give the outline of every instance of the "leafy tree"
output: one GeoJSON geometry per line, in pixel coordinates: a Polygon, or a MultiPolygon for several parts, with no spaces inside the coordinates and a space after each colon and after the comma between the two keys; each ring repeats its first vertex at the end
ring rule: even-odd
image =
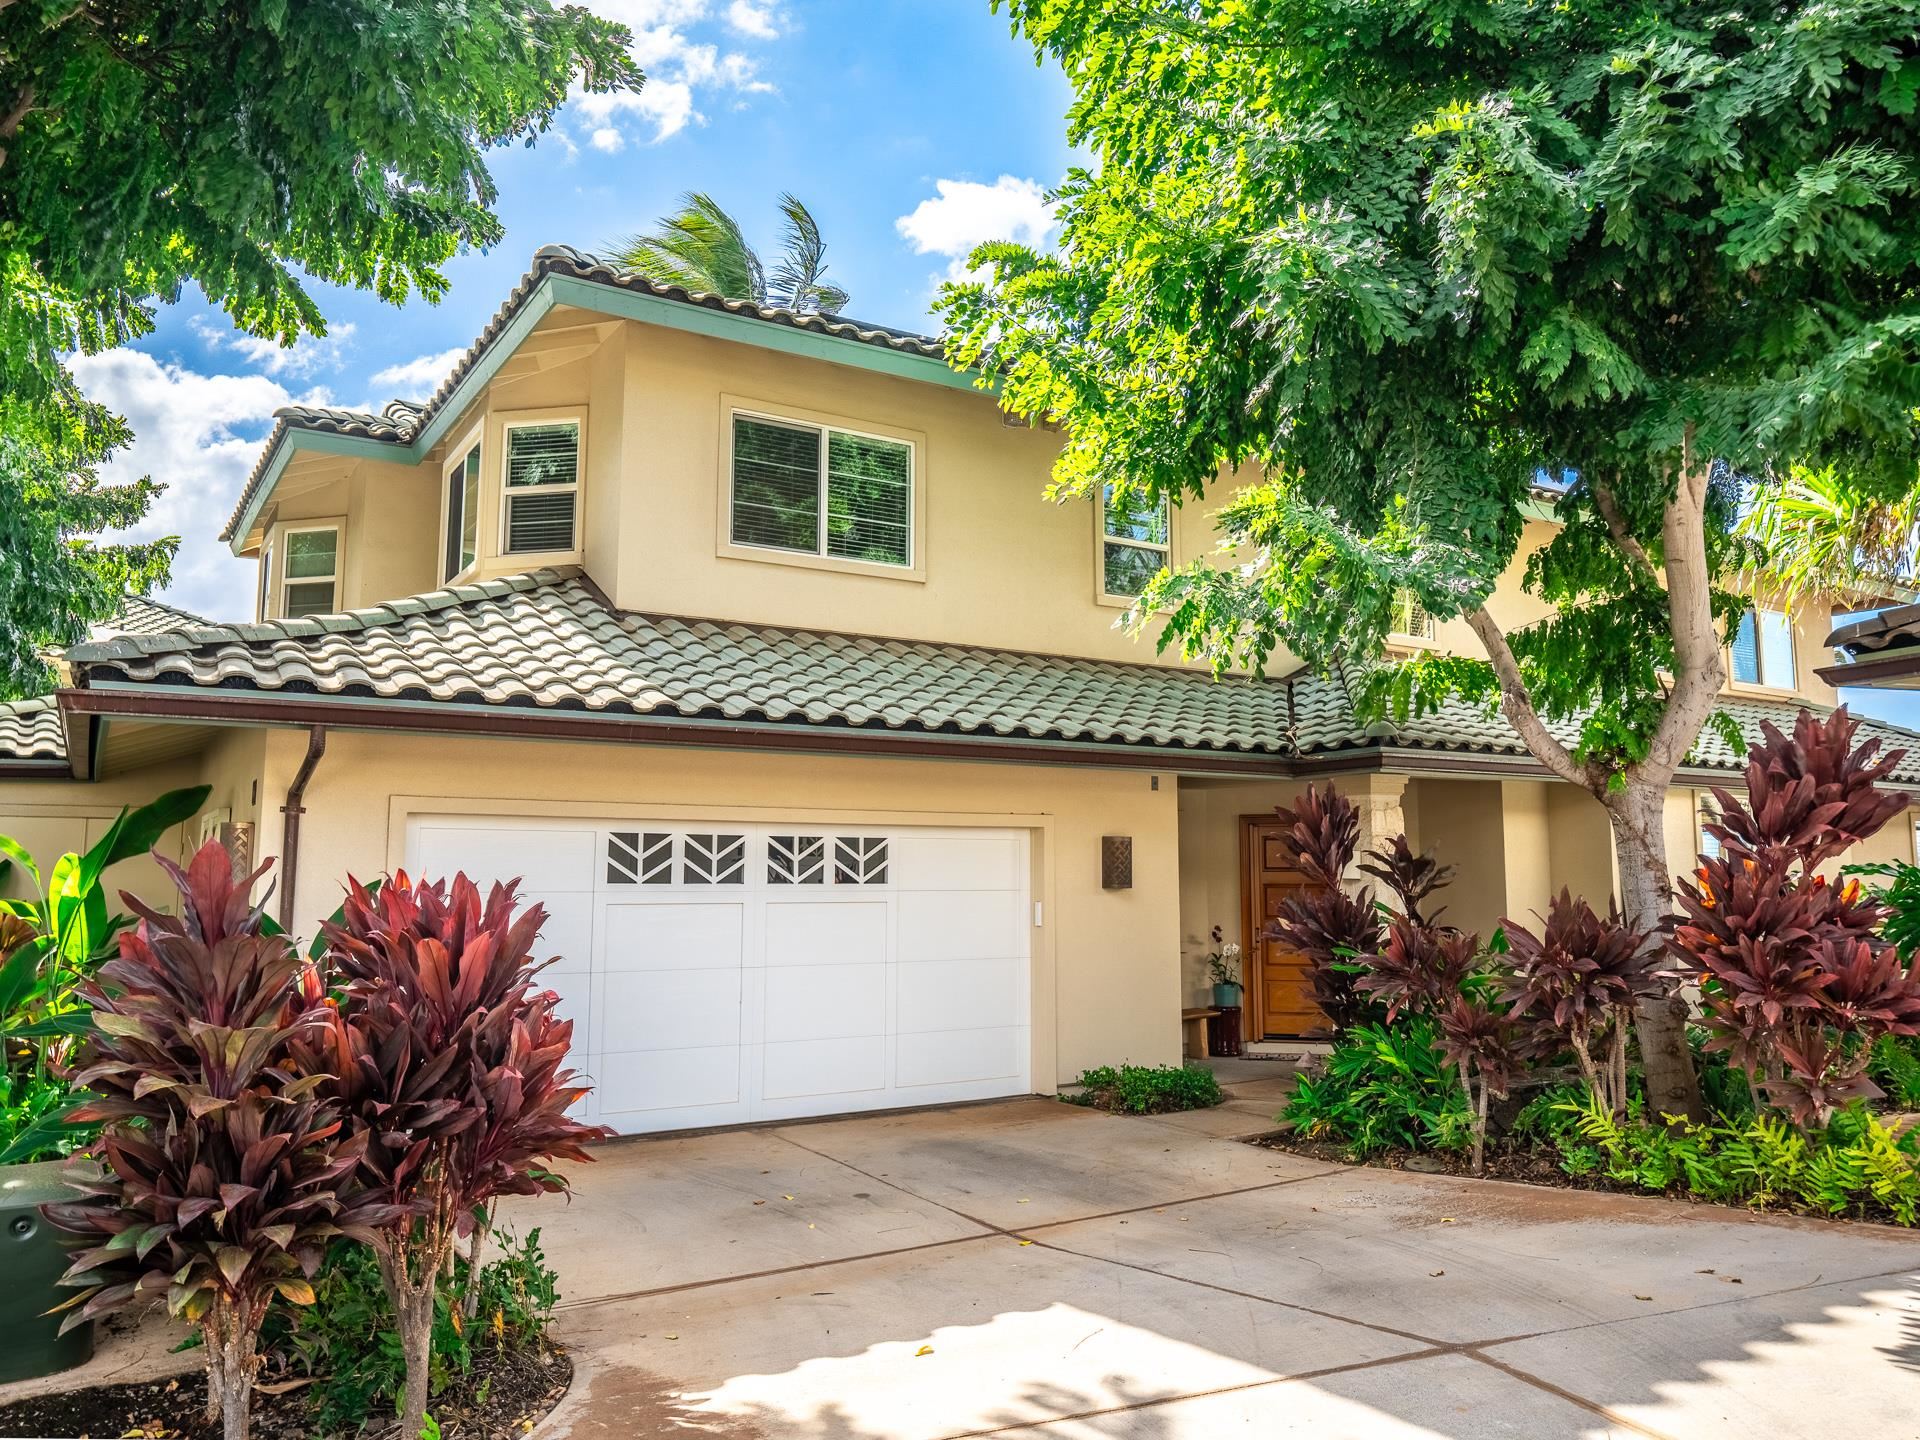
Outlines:
{"type": "Polygon", "coordinates": [[[464,246],[490,246],[504,237],[484,150],[541,132],[574,87],[599,92],[641,84],[625,27],[549,0],[339,0],[291,4],[286,0],[0,0],[0,396],[0,431],[41,453],[0,457],[0,538],[28,537],[45,588],[24,588],[0,570],[0,694],[25,684],[19,655],[99,618],[99,597],[115,582],[138,589],[164,580],[166,547],[107,547],[62,569],[49,561],[51,536],[130,523],[151,503],[151,486],[121,487],[109,500],[89,498],[91,469],[128,437],[88,413],[59,357],[119,345],[152,329],[152,306],[193,282],[245,332],[288,344],[327,327],[302,277],[368,289],[397,304],[415,291],[437,301],[447,287],[440,266],[464,246]],[[34,486],[43,500],[61,497],[54,517],[22,516],[34,486]]]}
{"type": "MultiPolygon", "coordinates": [[[[1543,768],[1597,796],[1612,819],[1627,925],[1651,933],[1671,904],[1661,816],[1668,785],[1714,710],[1744,547],[1734,532],[1740,476],[1770,484],[1795,466],[1834,469],[1863,491],[1903,491],[1915,476],[1920,334],[1920,66],[1917,0],[1825,0],[1742,9],[1696,0],[1482,0],[1195,0],[1006,0],[1017,29],[1063,66],[1076,92],[1070,134],[1097,162],[1064,182],[1057,254],[998,242],[975,253],[988,278],[944,292],[953,360],[998,380],[1007,408],[1061,423],[1058,493],[1195,499],[1225,471],[1247,481],[1219,516],[1245,567],[1193,566],[1157,579],[1135,615],[1170,614],[1161,640],[1224,666],[1259,664],[1283,645],[1315,667],[1378,653],[1402,586],[1433,614],[1466,618],[1487,658],[1432,656],[1373,676],[1370,704],[1407,712],[1456,696],[1499,707],[1543,768]],[[1569,481],[1552,502],[1559,530],[1526,560],[1525,583],[1553,615],[1509,634],[1485,602],[1517,552],[1540,468],[1569,481]],[[1571,745],[1548,726],[1577,725],[1571,745]]],[[[1655,1109],[1699,1112],[1681,1001],[1645,1000],[1637,1026],[1655,1109]]]]}
{"type": "Polygon", "coordinates": [[[615,258],[656,280],[691,290],[802,313],[840,313],[851,303],[848,292],[823,280],[826,249],[817,224],[805,204],[789,193],[779,197],[785,225],[780,256],[771,273],[747,240],[737,220],[705,192],[690,192],[683,198],[681,211],[661,219],[653,233],[633,236],[617,247],[615,258]]]}
{"type": "Polygon", "coordinates": [[[0,699],[43,693],[53,679],[44,655],[82,640],[90,624],[113,616],[128,593],[143,594],[166,582],[178,537],[137,543],[97,544],[87,537],[136,524],[161,487],[147,477],[128,484],[102,485],[96,467],[130,438],[123,422],[98,407],[77,401],[63,418],[72,423],[48,426],[26,422],[17,403],[0,400],[0,699]]]}

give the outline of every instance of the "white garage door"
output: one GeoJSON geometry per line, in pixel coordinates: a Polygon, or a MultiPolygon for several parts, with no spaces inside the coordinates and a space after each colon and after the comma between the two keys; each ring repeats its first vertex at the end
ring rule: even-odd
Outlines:
{"type": "Polygon", "coordinates": [[[587,1118],[633,1133],[1003,1096],[1030,1092],[1028,840],[1025,831],[665,822],[545,822],[510,818],[419,817],[408,826],[408,868],[431,879],[463,870],[480,882],[521,877],[525,897],[543,902],[552,916],[538,949],[563,958],[543,975],[575,1023],[575,1064],[594,1080],[587,1118]]]}

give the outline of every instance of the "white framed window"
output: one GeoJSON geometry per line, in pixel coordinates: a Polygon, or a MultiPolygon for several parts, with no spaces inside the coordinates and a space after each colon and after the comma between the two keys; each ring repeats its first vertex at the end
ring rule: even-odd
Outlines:
{"type": "Polygon", "coordinates": [[[1797,684],[1792,620],[1788,614],[1774,610],[1751,608],[1742,615],[1732,646],[1731,677],[1738,683],[1792,690],[1797,684]]]}
{"type": "Polygon", "coordinates": [[[504,427],[504,464],[502,489],[501,552],[507,555],[573,551],[578,548],[579,496],[583,429],[578,419],[507,422],[504,427]]]}
{"type": "Polygon", "coordinates": [[[280,616],[287,619],[331,613],[338,609],[340,531],[337,525],[286,528],[281,535],[282,571],[280,578],[280,616]]]}
{"type": "Polygon", "coordinates": [[[1103,594],[1118,598],[1138,597],[1157,573],[1171,564],[1171,507],[1167,496],[1152,502],[1138,495],[1116,494],[1113,486],[1106,486],[1102,498],[1102,539],[1101,554],[1103,594]]]}
{"type": "Polygon", "coordinates": [[[1719,816],[1711,801],[1711,797],[1704,793],[1696,793],[1696,833],[1698,845],[1697,853],[1704,858],[1717,858],[1722,854],[1723,846],[1717,838],[1707,832],[1706,826],[1718,822],[1719,816]]]}
{"type": "Polygon", "coordinates": [[[1411,590],[1402,588],[1395,591],[1392,603],[1390,631],[1394,637],[1424,641],[1433,641],[1435,634],[1434,619],[1411,590]]]}
{"type": "Polygon", "coordinates": [[[477,560],[481,449],[479,438],[476,434],[468,444],[456,448],[455,457],[446,468],[444,479],[443,560],[442,582],[450,584],[473,567],[477,560]]]}
{"type": "Polygon", "coordinates": [[[730,423],[731,471],[728,535],[731,545],[904,569],[914,566],[915,448],[909,441],[736,410],[730,423]]]}

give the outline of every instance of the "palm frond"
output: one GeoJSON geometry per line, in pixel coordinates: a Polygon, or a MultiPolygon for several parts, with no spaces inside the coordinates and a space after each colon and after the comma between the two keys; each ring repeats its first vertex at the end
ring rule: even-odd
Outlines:
{"type": "Polygon", "coordinates": [[[1843,600],[1913,585],[1920,554],[1920,491],[1890,501],[1861,495],[1841,483],[1832,470],[1795,470],[1781,483],[1757,487],[1739,524],[1740,534],[1757,543],[1765,558],[1756,577],[1773,585],[1787,602],[1811,596],[1843,600]]]}
{"type": "Polygon", "coordinates": [[[835,313],[847,307],[850,297],[844,289],[821,280],[825,270],[825,246],[816,221],[802,201],[790,193],[782,193],[779,204],[786,222],[780,259],[771,277],[770,302],[800,313],[816,312],[835,313]]]}
{"type": "Polygon", "coordinates": [[[615,258],[658,282],[680,286],[690,291],[761,304],[769,303],[763,264],[746,240],[738,222],[707,193],[693,192],[683,197],[681,211],[661,219],[653,232],[631,237],[615,248],[615,258]]]}

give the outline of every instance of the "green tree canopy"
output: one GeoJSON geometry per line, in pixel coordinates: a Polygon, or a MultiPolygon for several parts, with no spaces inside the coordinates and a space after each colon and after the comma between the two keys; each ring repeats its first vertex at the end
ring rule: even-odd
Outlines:
{"type": "MultiPolygon", "coordinates": [[[[67,495],[58,521],[0,512],[0,534],[75,537],[71,525],[131,523],[145,513],[152,487],[94,491],[86,474],[127,436],[81,401],[60,356],[124,343],[151,330],[153,303],[173,300],[192,281],[245,332],[287,343],[327,328],[307,279],[371,289],[389,302],[444,294],[443,263],[465,246],[489,246],[503,237],[484,151],[514,139],[534,140],[575,86],[594,92],[640,85],[627,30],[580,7],[537,0],[118,0],[0,0],[0,383],[10,476],[39,475],[0,489],[0,507],[28,493],[67,495]],[[44,467],[51,462],[74,467],[57,486],[44,467]]],[[[12,606],[27,591],[8,585],[0,621],[0,655],[10,655],[111,612],[110,583],[145,585],[164,579],[169,544],[160,548],[68,547],[68,562],[35,571],[45,584],[32,613],[12,606]]],[[[19,684],[19,671],[0,670],[0,687],[19,684]]]]}
{"type": "MultiPolygon", "coordinates": [[[[1419,707],[1459,693],[1498,703],[1544,767],[1602,798],[1613,820],[1627,911],[1641,929],[1669,908],[1660,808],[1668,785],[1714,707],[1742,545],[1734,533],[1740,479],[1773,484],[1795,464],[1840,470],[1865,490],[1905,489],[1915,474],[1920,399],[1919,2],[1827,0],[1742,9],[1707,0],[1261,0],[1008,0],[1016,28],[1063,65],[1073,86],[1072,137],[1098,158],[1064,183],[1058,253],[991,244],[975,254],[991,278],[945,292],[955,358],[999,379],[1007,406],[1063,424],[1058,490],[1195,497],[1222,471],[1248,479],[1220,519],[1252,563],[1167,574],[1146,593],[1141,613],[1170,608],[1164,639],[1227,666],[1286,648],[1317,666],[1379,654],[1396,589],[1407,587],[1435,615],[1466,617],[1488,658],[1429,658],[1375,679],[1377,703],[1419,707]],[[1561,528],[1526,564],[1526,586],[1554,609],[1550,620],[1507,635],[1483,604],[1517,548],[1539,470],[1573,478],[1552,502],[1561,528]],[[1580,719],[1580,743],[1563,748],[1541,720],[1580,719]]],[[[1675,1014],[1643,1015],[1642,1040],[1657,1103],[1678,1110],[1695,1099],[1675,1014]]]]}
{"type": "Polygon", "coordinates": [[[779,202],[784,221],[781,252],[771,272],[749,242],[737,220],[707,193],[693,192],[683,197],[680,211],[661,218],[653,232],[631,237],[615,247],[616,257],[654,280],[695,291],[803,313],[839,313],[851,303],[848,291],[825,281],[825,243],[808,208],[792,194],[782,194],[779,202]]]}

